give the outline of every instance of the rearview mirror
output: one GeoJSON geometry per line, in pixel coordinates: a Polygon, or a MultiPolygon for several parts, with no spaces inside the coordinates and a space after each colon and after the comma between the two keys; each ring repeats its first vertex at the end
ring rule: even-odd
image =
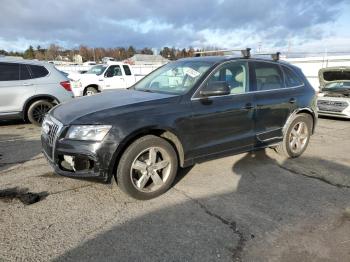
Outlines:
{"type": "Polygon", "coordinates": [[[204,97],[215,96],[221,96],[230,94],[230,89],[228,83],[225,81],[216,81],[212,82],[207,83],[207,85],[201,89],[200,94],[200,95],[204,97]]]}

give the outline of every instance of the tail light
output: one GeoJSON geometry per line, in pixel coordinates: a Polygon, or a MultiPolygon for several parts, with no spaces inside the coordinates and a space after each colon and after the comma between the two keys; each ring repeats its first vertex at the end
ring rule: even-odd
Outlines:
{"type": "Polygon", "coordinates": [[[61,82],[60,83],[62,87],[63,87],[68,91],[72,91],[70,81],[63,81],[61,82]]]}

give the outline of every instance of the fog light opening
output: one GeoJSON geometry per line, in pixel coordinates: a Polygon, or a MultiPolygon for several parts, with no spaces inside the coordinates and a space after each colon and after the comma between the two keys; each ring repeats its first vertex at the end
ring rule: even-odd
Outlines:
{"type": "Polygon", "coordinates": [[[74,172],[78,171],[82,171],[86,170],[87,171],[92,169],[94,164],[94,162],[88,158],[87,157],[75,156],[63,155],[63,159],[60,164],[63,169],[70,171],[74,171],[74,172]]]}

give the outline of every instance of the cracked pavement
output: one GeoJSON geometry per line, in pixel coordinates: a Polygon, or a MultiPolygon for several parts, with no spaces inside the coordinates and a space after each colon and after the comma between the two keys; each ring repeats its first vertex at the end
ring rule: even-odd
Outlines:
{"type": "Polygon", "coordinates": [[[320,119],[316,131],[306,152],[301,158],[289,160],[283,159],[270,149],[256,152],[227,157],[203,163],[181,171],[172,189],[162,196],[150,201],[137,201],[126,196],[118,188],[115,183],[111,186],[56,176],[40,153],[40,129],[31,125],[14,122],[0,123],[0,261],[213,261],[350,261],[350,141],[349,137],[350,121],[330,119],[320,119]],[[20,194],[29,193],[40,195],[38,202],[28,205],[21,201],[20,194]],[[7,197],[1,194],[6,189],[16,189],[18,192],[7,197]]]}

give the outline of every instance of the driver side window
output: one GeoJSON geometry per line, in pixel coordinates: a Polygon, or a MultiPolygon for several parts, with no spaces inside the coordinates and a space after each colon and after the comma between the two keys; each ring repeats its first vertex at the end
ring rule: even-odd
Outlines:
{"type": "Polygon", "coordinates": [[[107,70],[105,74],[106,77],[108,77],[121,76],[122,74],[121,69],[119,65],[112,65],[114,66],[110,66],[107,70]]]}
{"type": "Polygon", "coordinates": [[[233,94],[240,94],[248,92],[248,82],[247,71],[248,73],[247,67],[247,63],[245,62],[231,62],[233,63],[229,63],[225,64],[218,69],[215,73],[215,74],[210,77],[209,82],[224,81],[227,83],[230,89],[230,93],[233,94]]]}

